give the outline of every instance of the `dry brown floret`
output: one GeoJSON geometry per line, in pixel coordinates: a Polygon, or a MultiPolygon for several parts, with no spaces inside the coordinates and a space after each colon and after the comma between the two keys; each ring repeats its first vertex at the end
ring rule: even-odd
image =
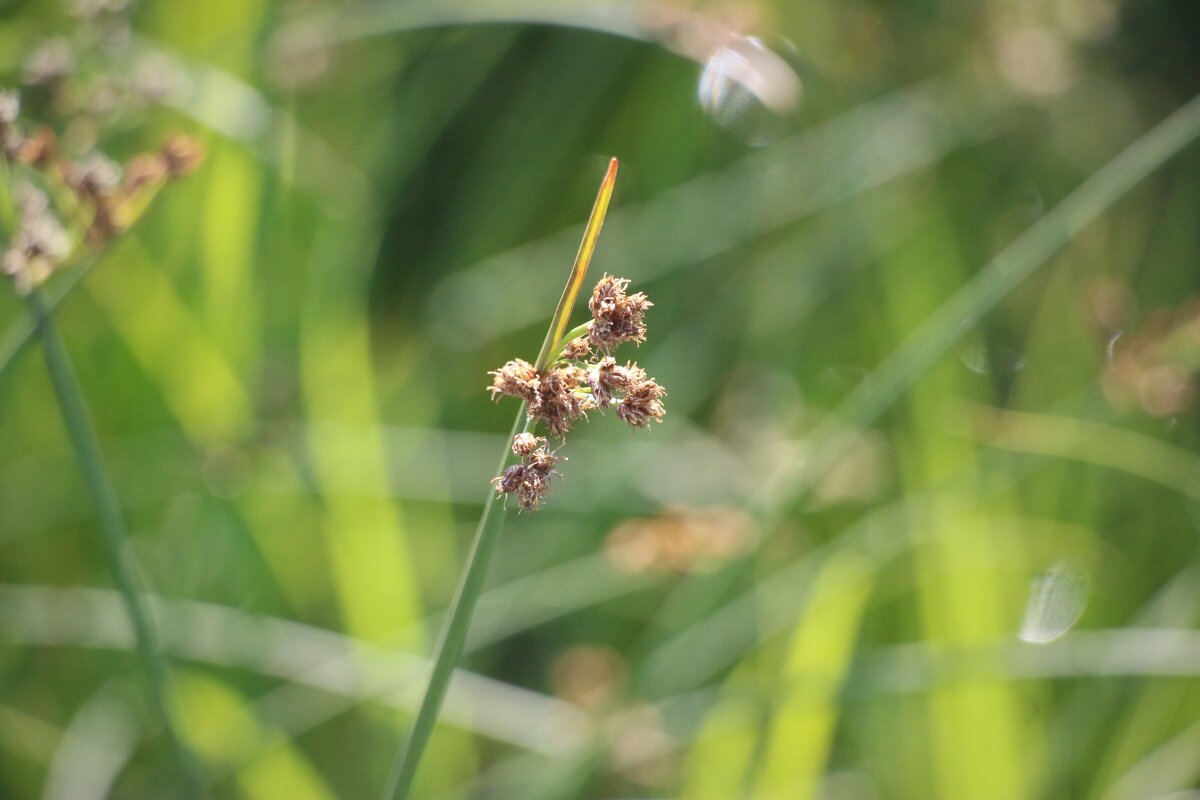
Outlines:
{"type": "Polygon", "coordinates": [[[592,350],[588,340],[587,336],[580,336],[567,343],[563,350],[563,357],[568,360],[582,360],[592,355],[592,350]]]}
{"type": "Polygon", "coordinates": [[[528,463],[535,469],[547,477],[553,474],[557,474],[555,467],[560,460],[565,460],[547,451],[542,447],[530,454],[528,458],[528,463]]]}
{"type": "Polygon", "coordinates": [[[530,465],[525,465],[526,469],[523,474],[523,478],[517,490],[517,496],[522,510],[531,511],[537,510],[543,499],[549,494],[549,477],[530,465]]]}
{"type": "Polygon", "coordinates": [[[589,385],[598,408],[604,409],[613,403],[613,392],[626,393],[632,391],[647,380],[646,372],[631,361],[624,366],[617,365],[614,357],[608,356],[595,363],[589,373],[589,385]]]}
{"type": "Polygon", "coordinates": [[[546,439],[543,437],[539,437],[527,432],[522,432],[515,435],[512,446],[513,453],[520,457],[525,457],[530,455],[536,450],[546,444],[546,439]]]}
{"type": "Polygon", "coordinates": [[[622,343],[630,341],[639,343],[645,340],[646,326],[644,320],[645,311],[653,305],[641,292],[627,297],[628,279],[614,277],[606,274],[596,286],[589,301],[589,309],[593,317],[588,336],[592,345],[607,353],[622,343]]]}
{"type": "Polygon", "coordinates": [[[617,416],[632,427],[639,428],[648,428],[651,417],[660,424],[666,411],[660,399],[666,394],[665,389],[652,379],[649,379],[630,389],[622,401],[617,407],[617,416]]]}
{"type": "Polygon", "coordinates": [[[554,457],[540,451],[551,460],[550,468],[543,470],[536,464],[524,462],[509,466],[503,474],[493,480],[499,494],[516,494],[522,511],[536,511],[549,491],[550,478],[553,473],[553,465],[554,457]]]}
{"type": "Polygon", "coordinates": [[[501,394],[515,397],[532,403],[536,395],[537,385],[537,374],[532,364],[518,358],[508,362],[498,370],[489,372],[493,377],[493,383],[488,389],[492,394],[494,401],[501,394]]]}
{"type": "Polygon", "coordinates": [[[585,416],[585,412],[594,406],[592,399],[581,391],[587,380],[587,371],[574,366],[566,366],[542,373],[536,384],[536,390],[529,406],[530,416],[537,420],[544,421],[551,434],[562,438],[576,420],[585,416]]]}
{"type": "MultiPolygon", "coordinates": [[[[492,372],[492,398],[506,394],[526,401],[529,420],[544,423],[551,436],[563,439],[573,424],[589,410],[614,406],[620,419],[635,428],[649,428],[651,419],[660,423],[666,411],[661,400],[667,392],[633,361],[620,366],[610,354],[616,346],[626,341],[643,342],[645,335],[644,313],[652,305],[642,293],[627,295],[628,279],[605,275],[596,286],[588,303],[593,319],[587,326],[588,334],[571,340],[562,349],[559,366],[540,371],[519,358],[492,372]]],[[[522,510],[536,510],[548,493],[557,462],[564,460],[546,449],[546,439],[526,432],[515,435],[511,449],[521,460],[492,481],[501,495],[516,494],[522,510]]]]}

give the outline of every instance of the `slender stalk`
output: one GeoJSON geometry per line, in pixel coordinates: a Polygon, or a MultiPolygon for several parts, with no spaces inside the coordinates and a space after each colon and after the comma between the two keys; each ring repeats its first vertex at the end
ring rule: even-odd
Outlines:
{"type": "MultiPolygon", "coordinates": [[[[415,719],[395,758],[383,795],[384,800],[403,800],[408,797],[423,753],[434,728],[450,680],[463,651],[468,631],[485,584],[486,575],[498,543],[505,518],[504,512],[494,513],[498,493],[489,490],[477,527],[467,564],[450,606],[446,622],[435,649],[432,672],[415,719]]],[[[569,277],[553,317],[535,365],[538,370],[544,369],[562,341],[571,312],[589,266],[613,190],[618,162],[613,158],[602,182],[569,277]]],[[[519,430],[529,431],[533,424],[532,418],[525,418],[526,404],[521,403],[495,474],[502,474],[510,455],[510,444],[519,430]]]]}
{"type": "Polygon", "coordinates": [[[98,441],[66,349],[53,323],[52,317],[37,290],[29,294],[27,301],[45,357],[48,370],[73,450],[96,510],[110,568],[134,632],[137,647],[147,678],[152,709],[172,751],[180,777],[179,794],[186,799],[203,797],[199,775],[191,756],[181,739],[169,700],[169,677],[160,641],[152,621],[135,560],[128,547],[127,534],[118,499],[101,452],[98,441]]]}
{"type": "MultiPolygon", "coordinates": [[[[0,377],[16,359],[37,336],[35,317],[31,312],[16,319],[0,339],[0,377]]],[[[84,263],[74,268],[41,297],[45,311],[51,315],[98,262],[94,255],[84,263]]]]}
{"type": "Polygon", "coordinates": [[[562,336],[555,348],[548,358],[548,364],[553,364],[560,358],[568,343],[575,339],[588,334],[591,320],[587,322],[583,323],[567,332],[562,336]]]}
{"type": "MultiPolygon", "coordinates": [[[[422,754],[435,725],[451,677],[463,651],[467,635],[506,516],[503,512],[493,514],[498,494],[489,490],[477,527],[467,564],[451,604],[446,624],[438,642],[433,670],[416,717],[395,759],[384,794],[384,798],[404,798],[408,796],[422,754]]],[[[526,406],[522,404],[515,419],[496,473],[503,471],[509,456],[508,444],[520,429],[526,406]]]]}
{"type": "Polygon", "coordinates": [[[590,264],[612,194],[618,167],[618,159],[612,158],[602,181],[569,277],[554,314],[547,334],[534,366],[539,370],[545,368],[551,355],[562,341],[571,312],[590,264]]]}

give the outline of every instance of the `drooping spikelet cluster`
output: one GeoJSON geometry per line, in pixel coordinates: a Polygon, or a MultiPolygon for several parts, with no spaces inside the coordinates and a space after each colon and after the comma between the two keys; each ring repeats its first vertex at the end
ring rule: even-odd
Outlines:
{"type": "Polygon", "coordinates": [[[158,151],[136,155],[123,167],[94,149],[74,159],[61,153],[55,133],[44,125],[28,130],[19,123],[20,99],[16,92],[0,90],[0,150],[15,178],[12,191],[16,215],[15,228],[0,262],[0,272],[12,279],[18,292],[25,295],[41,283],[82,244],[95,248],[104,245],[133,222],[165,182],[189,174],[202,160],[202,148],[189,136],[170,136],[158,151]]]}
{"type": "MultiPolygon", "coordinates": [[[[592,410],[614,408],[618,418],[634,428],[650,428],[650,420],[661,422],[665,412],[662,400],[667,391],[633,361],[621,366],[610,353],[623,342],[642,343],[646,334],[645,313],[652,305],[643,293],[627,295],[628,280],[605,275],[594,289],[588,304],[593,319],[586,325],[587,332],[565,343],[559,353],[552,354],[549,366],[541,371],[528,362],[518,358],[489,373],[494,379],[489,389],[494,399],[505,394],[525,401],[531,423],[543,422],[551,435],[563,440],[574,423],[592,410]]],[[[536,510],[548,492],[557,458],[545,450],[545,439],[523,432],[514,439],[513,451],[523,459],[494,480],[498,493],[516,495],[523,510],[536,510]]]]}
{"type": "Polygon", "coordinates": [[[501,476],[492,480],[500,494],[516,494],[523,510],[535,510],[549,491],[549,483],[551,476],[559,474],[554,468],[558,461],[562,460],[546,450],[547,441],[545,437],[538,437],[526,432],[515,435],[512,447],[514,454],[521,458],[521,461],[508,467],[501,476]]]}

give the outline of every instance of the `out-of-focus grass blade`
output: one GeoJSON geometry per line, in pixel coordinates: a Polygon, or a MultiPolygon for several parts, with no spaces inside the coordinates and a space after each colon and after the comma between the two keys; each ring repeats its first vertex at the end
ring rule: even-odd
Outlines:
{"type": "Polygon", "coordinates": [[[556,351],[564,333],[573,307],[589,267],[611,198],[618,167],[618,159],[612,158],[601,184],[567,283],[558,304],[546,339],[539,354],[536,364],[538,370],[544,368],[551,354],[556,351]]]}

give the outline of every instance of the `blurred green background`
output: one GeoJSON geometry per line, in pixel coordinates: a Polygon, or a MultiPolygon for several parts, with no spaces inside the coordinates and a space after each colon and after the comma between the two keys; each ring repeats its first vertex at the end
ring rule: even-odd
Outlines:
{"type": "MultiPolygon", "coordinates": [[[[510,517],[462,666],[416,784],[419,798],[824,798],[1200,798],[1200,438],[1193,381],[1200,362],[1200,151],[1195,107],[1166,144],[1146,133],[1200,91],[1200,8],[1193,0],[572,2],[166,0],[12,1],[0,4],[0,68],[5,86],[22,90],[23,119],[51,124],[68,154],[99,148],[120,161],[179,130],[203,139],[208,155],[199,172],[167,188],[137,227],[91,260],[64,268],[46,286],[94,418],[168,648],[180,719],[213,798],[377,798],[420,691],[440,615],[455,585],[515,404],[488,402],[486,371],[536,354],[608,157],[621,159],[616,194],[591,272],[625,275],[655,303],[637,361],[669,389],[666,422],[646,435],[596,413],[565,444],[564,476],[541,512],[510,517]],[[1132,144],[1150,160],[1110,161],[1132,144]]],[[[176,779],[153,717],[89,501],[19,297],[0,292],[0,798],[169,798],[176,779]]]]}

